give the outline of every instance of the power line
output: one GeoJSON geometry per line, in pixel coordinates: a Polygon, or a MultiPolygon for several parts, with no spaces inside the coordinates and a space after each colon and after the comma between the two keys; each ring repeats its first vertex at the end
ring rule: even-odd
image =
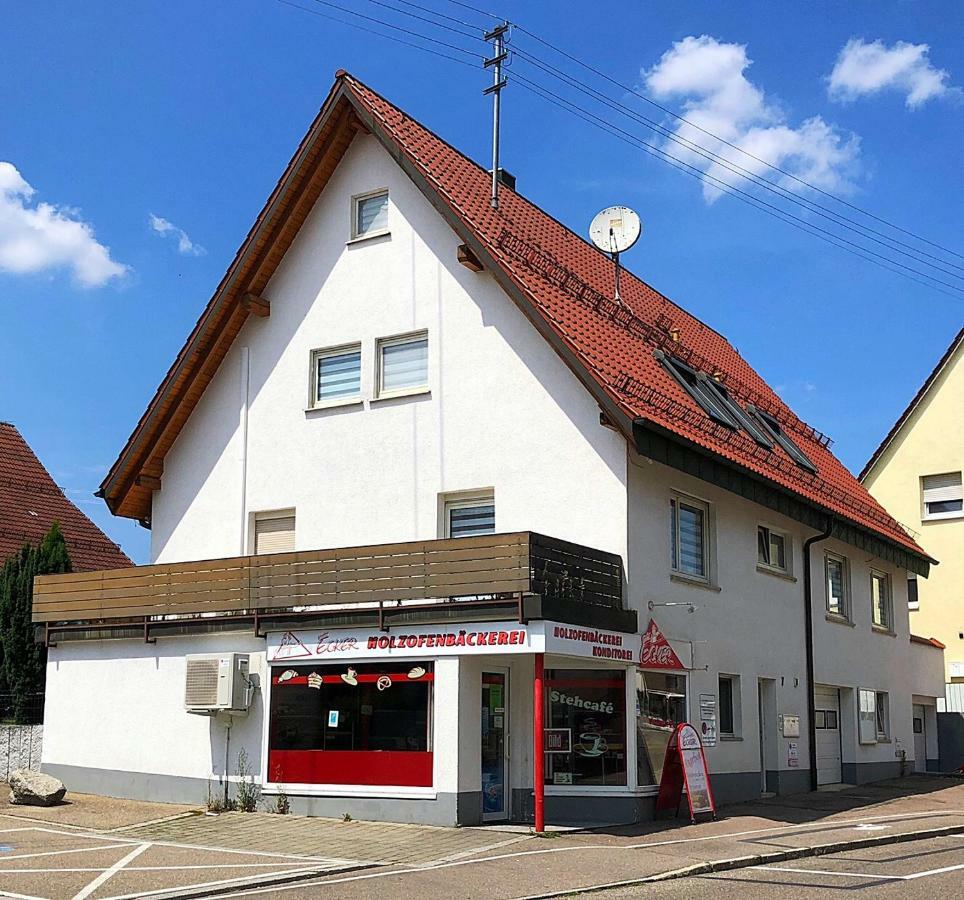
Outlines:
{"type": "Polygon", "coordinates": [[[277,0],[277,2],[308,14],[341,24],[394,42],[474,69],[478,68],[477,64],[432,49],[392,35],[385,34],[360,24],[342,19],[327,13],[314,9],[304,7],[289,0],[277,0]]]}
{"type": "Polygon", "coordinates": [[[633,120],[643,124],[669,140],[742,178],[747,180],[772,193],[832,222],[839,227],[858,233],[861,237],[907,257],[915,262],[935,269],[951,277],[960,279],[964,276],[911,254],[919,254],[964,273],[964,267],[932,255],[874,230],[791,191],[687,139],[680,136],[618,102],[536,57],[516,48],[514,53],[528,63],[633,120]]]}
{"type": "MultiPolygon", "coordinates": [[[[807,181],[794,173],[772,164],[690,120],[673,110],[644,95],[634,88],[622,83],[576,56],[553,44],[521,24],[512,22],[514,27],[549,49],[626,92],[630,93],[668,115],[776,172],[852,210],[911,238],[964,260],[964,254],[930,240],[869,211],[807,181]]],[[[503,16],[488,12],[462,0],[446,0],[454,5],[472,11],[479,15],[501,20],[503,16]]],[[[916,252],[924,253],[914,248],[916,252]]]]}
{"type": "MultiPolygon", "coordinates": [[[[722,192],[732,195],[777,218],[827,242],[918,283],[933,288],[951,296],[956,296],[940,289],[937,285],[942,285],[956,292],[964,292],[961,287],[944,281],[927,272],[923,272],[847,239],[843,236],[811,224],[789,212],[757,198],[722,180],[689,164],[660,148],[648,143],[641,138],[614,125],[521,75],[516,75],[517,79],[539,96],[573,114],[636,147],[645,151],[691,176],[714,183],[722,192]],[[910,275],[917,275],[929,281],[920,281],[910,275]]],[[[462,47],[372,16],[366,15],[327,0],[313,0],[317,4],[332,8],[395,31],[455,50],[467,56],[477,58],[474,53],[462,47]]],[[[329,19],[425,52],[429,52],[438,57],[470,66],[468,62],[394,36],[314,10],[307,9],[287,0],[278,0],[302,11],[316,14],[329,19]]],[[[632,111],[595,90],[584,86],[576,79],[529,54],[524,54],[540,68],[554,70],[560,75],[549,70],[549,74],[582,91],[632,118],[636,116],[632,111]]],[[[401,9],[381,0],[368,0],[374,4],[466,37],[473,36],[465,32],[401,9]]],[[[399,0],[407,5],[425,12],[437,12],[415,3],[399,0]]],[[[696,144],[692,144],[692,149],[705,157],[710,152],[696,144]]],[[[446,16],[453,22],[471,27],[469,23],[446,16]]],[[[932,265],[914,257],[908,257],[921,265],[932,265]]],[[[719,162],[729,168],[729,161],[721,158],[719,162]]],[[[891,246],[883,245],[892,252],[902,252],[891,246]]],[[[936,266],[931,266],[941,272],[957,277],[936,266]]],[[[797,202],[795,195],[789,195],[781,188],[785,195],[797,202]]],[[[656,124],[639,117],[650,127],[656,124]]],[[[856,231],[861,238],[867,239],[867,235],[856,231]]],[[[664,135],[667,131],[658,126],[664,135]]],[[[455,4],[471,8],[467,4],[455,4]]],[[[834,222],[843,228],[847,226],[834,222]]],[[[751,180],[747,174],[742,176],[751,180]]],[[[923,252],[911,247],[916,252],[923,252]]],[[[484,15],[480,10],[474,10],[484,15]]],[[[765,182],[775,187],[771,182],[765,182]]]]}
{"type": "MultiPolygon", "coordinates": [[[[964,267],[876,230],[860,222],[789,190],[781,185],[743,167],[736,163],[634,111],[533,54],[517,48],[513,51],[529,64],[535,66],[552,77],[565,81],[568,85],[653,130],[669,140],[748,181],[831,222],[838,227],[852,232],[864,240],[868,240],[919,265],[926,266],[959,281],[964,275],[964,267]]],[[[515,26],[540,42],[584,66],[625,90],[640,96],[634,91],[540,38],[521,26],[515,26]]],[[[428,18],[401,10],[382,0],[368,0],[373,3],[467,37],[472,35],[428,18]]],[[[395,0],[408,6],[471,28],[471,24],[409,0],[395,0]]],[[[799,178],[754,157],[762,164],[830,197],[837,198],[799,178]]],[[[483,15],[490,15],[467,4],[455,4],[483,15]]],[[[711,135],[725,144],[739,150],[737,146],[711,135]]],[[[677,114],[658,104],[653,104],[673,115],[677,114]]],[[[926,273],[920,273],[926,277],[932,277],[926,273]]]]}
{"type": "Polygon", "coordinates": [[[706,173],[632,134],[620,128],[523,76],[516,75],[516,80],[522,87],[539,95],[550,104],[563,107],[565,111],[569,112],[631,145],[698,179],[710,179],[721,192],[731,195],[792,226],[805,231],[815,237],[919,284],[931,288],[949,296],[958,297],[964,293],[964,289],[944,282],[927,273],[916,270],[860,246],[840,236],[819,228],[781,209],[706,173]],[[930,281],[925,281],[915,278],[914,273],[930,281]],[[943,285],[951,290],[945,290],[937,285],[943,285]]]}

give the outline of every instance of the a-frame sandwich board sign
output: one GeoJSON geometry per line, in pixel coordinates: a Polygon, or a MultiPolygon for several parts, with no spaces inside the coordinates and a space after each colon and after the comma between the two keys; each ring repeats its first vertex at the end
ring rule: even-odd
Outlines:
{"type": "Polygon", "coordinates": [[[678,815],[684,785],[690,812],[690,821],[695,824],[697,815],[708,814],[715,820],[715,807],[707,764],[699,733],[690,723],[680,723],[675,729],[667,745],[656,805],[657,814],[667,809],[675,809],[678,815]]]}

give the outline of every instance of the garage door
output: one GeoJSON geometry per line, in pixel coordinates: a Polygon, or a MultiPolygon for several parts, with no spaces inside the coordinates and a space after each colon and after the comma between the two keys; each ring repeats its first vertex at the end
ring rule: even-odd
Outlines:
{"type": "Polygon", "coordinates": [[[839,694],[838,689],[817,686],[814,692],[815,708],[817,778],[819,785],[840,783],[842,779],[841,767],[840,715],[839,694]]]}

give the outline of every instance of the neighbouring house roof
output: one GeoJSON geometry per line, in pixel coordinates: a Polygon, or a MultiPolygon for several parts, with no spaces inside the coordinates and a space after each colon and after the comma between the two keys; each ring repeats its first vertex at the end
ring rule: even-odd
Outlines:
{"type": "Polygon", "coordinates": [[[64,495],[19,432],[12,424],[0,422],[0,562],[20,550],[25,543],[38,544],[54,523],[59,523],[65,538],[74,571],[82,571],[128,567],[134,564],[113,542],[64,495]]]}
{"type": "Polygon", "coordinates": [[[964,327],[956,335],[943,355],[918,391],[865,465],[858,477],[861,482],[863,481],[914,412],[958,349],[964,346],[964,327]]]}
{"type": "Polygon", "coordinates": [[[622,304],[614,303],[614,267],[608,257],[514,190],[502,186],[498,210],[490,207],[490,174],[353,76],[340,71],[331,92],[215,293],[101,487],[102,494],[115,514],[145,519],[150,515],[151,494],[163,474],[163,459],[253,306],[246,295],[260,295],[357,131],[373,134],[601,405],[606,417],[632,441],[635,424],[643,423],[821,511],[925,563],[931,559],[831,453],[826,439],[796,416],[725,338],[628,271],[621,281],[622,304]],[[742,432],[714,423],[653,355],[657,349],[717,378],[735,399],[753,405],[775,418],[815,465],[815,474],[798,467],[779,447],[767,451],[742,432]]]}
{"type": "Polygon", "coordinates": [[[932,637],[928,638],[912,634],[910,636],[910,642],[926,646],[943,651],[947,646],[935,638],[932,637]]]}

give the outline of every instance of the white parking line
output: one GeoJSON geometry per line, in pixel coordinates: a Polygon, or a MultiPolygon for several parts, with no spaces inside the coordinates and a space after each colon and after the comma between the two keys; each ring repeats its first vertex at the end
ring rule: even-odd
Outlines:
{"type": "Polygon", "coordinates": [[[884,880],[907,881],[934,876],[964,869],[964,863],[955,865],[903,875],[895,875],[876,873],[811,869],[770,865],[748,867],[756,870],[785,872],[797,874],[807,874],[840,877],[860,878],[875,880],[884,880]]]}
{"type": "Polygon", "coordinates": [[[84,900],[93,893],[103,884],[120,871],[131,861],[151,847],[151,843],[147,842],[136,847],[125,856],[106,869],[77,893],[73,896],[73,900],[84,900]]]}

